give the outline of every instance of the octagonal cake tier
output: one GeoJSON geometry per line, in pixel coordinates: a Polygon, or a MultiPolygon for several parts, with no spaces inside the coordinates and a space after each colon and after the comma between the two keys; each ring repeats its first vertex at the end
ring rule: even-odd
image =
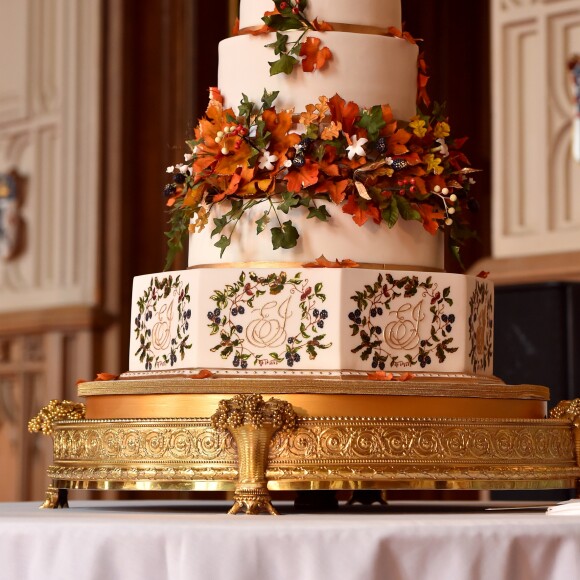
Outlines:
{"type": "Polygon", "coordinates": [[[491,375],[493,351],[493,293],[491,283],[483,279],[453,274],[362,268],[251,267],[247,265],[239,268],[200,268],[137,277],[134,282],[132,309],[133,322],[129,371],[133,373],[183,373],[184,369],[208,369],[219,374],[328,375],[364,375],[374,372],[491,375]]]}

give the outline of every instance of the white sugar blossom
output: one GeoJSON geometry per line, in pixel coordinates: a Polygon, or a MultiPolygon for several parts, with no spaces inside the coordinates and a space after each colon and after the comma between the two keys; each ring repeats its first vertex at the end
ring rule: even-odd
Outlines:
{"type": "Polygon", "coordinates": [[[358,139],[356,135],[352,135],[351,140],[352,144],[347,147],[348,155],[349,160],[353,160],[356,154],[361,157],[366,155],[365,151],[363,146],[369,141],[365,138],[358,139]]]}
{"type": "Polygon", "coordinates": [[[385,160],[387,165],[389,166],[393,165],[393,161],[392,157],[387,157],[385,160]]]}
{"type": "Polygon", "coordinates": [[[440,147],[436,149],[441,153],[443,157],[447,157],[449,154],[449,150],[444,138],[440,138],[435,141],[440,144],[440,147]]]}
{"type": "Polygon", "coordinates": [[[292,161],[288,159],[284,162],[284,167],[287,168],[293,167],[292,166],[292,161]]]}
{"type": "Polygon", "coordinates": [[[275,155],[269,153],[266,149],[262,150],[262,155],[258,161],[259,163],[259,167],[261,170],[265,169],[269,171],[274,170],[274,164],[279,158],[275,155]]]}
{"type": "Polygon", "coordinates": [[[175,167],[176,166],[168,166],[166,170],[167,173],[174,173],[175,167]]]}
{"type": "Polygon", "coordinates": [[[469,178],[469,184],[473,185],[476,184],[476,180],[472,178],[469,178]]]}
{"type": "Polygon", "coordinates": [[[189,167],[187,164],[184,164],[177,166],[177,169],[183,174],[185,174],[189,172],[189,167]]]}
{"type": "Polygon", "coordinates": [[[192,154],[186,153],[184,156],[185,163],[186,162],[188,162],[192,160],[193,158],[193,154],[195,154],[197,149],[197,145],[193,150],[193,152],[192,154]]]}

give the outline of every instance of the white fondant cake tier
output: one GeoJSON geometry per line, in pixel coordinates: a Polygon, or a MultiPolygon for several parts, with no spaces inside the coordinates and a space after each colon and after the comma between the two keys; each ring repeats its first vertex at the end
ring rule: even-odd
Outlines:
{"type": "Polygon", "coordinates": [[[133,321],[129,368],[131,372],[194,369],[242,373],[289,373],[296,372],[353,373],[391,372],[472,374],[493,375],[493,289],[490,282],[478,278],[452,274],[370,269],[240,268],[209,269],[204,268],[136,277],[133,286],[132,315],[133,321]]]}
{"type": "MultiPolygon", "coordinates": [[[[351,0],[309,0],[305,13],[311,21],[316,18],[320,21],[335,23],[379,27],[387,29],[391,26],[401,29],[401,0],[356,0],[356,4],[351,0]]],[[[266,11],[271,11],[274,6],[272,0],[240,0],[240,28],[259,26],[263,25],[262,18],[266,11]]]]}
{"type": "MultiPolygon", "coordinates": [[[[416,112],[418,47],[402,39],[369,34],[334,32],[308,33],[312,36],[318,36],[333,54],[333,59],[323,70],[305,74],[299,66],[290,75],[280,74],[270,77],[269,62],[274,60],[273,50],[264,46],[275,41],[275,34],[255,36],[241,35],[220,42],[219,54],[218,85],[228,107],[236,109],[245,93],[251,101],[259,103],[265,88],[269,91],[281,91],[275,104],[278,109],[293,109],[297,112],[302,112],[308,104],[317,103],[320,96],[331,97],[337,93],[348,101],[353,101],[363,108],[381,104],[390,104],[396,119],[410,119],[416,112]]],[[[300,33],[289,32],[291,38],[300,33]]]]}
{"type": "MultiPolygon", "coordinates": [[[[304,208],[295,208],[290,215],[279,214],[281,219],[290,220],[300,233],[297,246],[290,249],[273,249],[269,229],[264,230],[260,235],[256,234],[256,222],[268,208],[267,201],[248,210],[242,217],[233,231],[231,243],[220,259],[221,250],[213,245],[219,240],[219,236],[211,237],[214,221],[232,208],[229,203],[223,202],[212,208],[208,224],[202,232],[190,235],[188,266],[194,266],[221,263],[257,262],[281,262],[308,263],[323,255],[331,261],[349,259],[360,263],[381,264],[442,271],[444,255],[443,249],[444,239],[442,234],[431,235],[424,230],[421,223],[400,220],[391,231],[383,222],[379,226],[370,220],[360,227],[353,221],[352,216],[343,212],[341,208],[330,202],[323,203],[331,216],[327,222],[307,218],[308,210],[304,208]]],[[[223,235],[229,235],[229,231],[223,231],[223,235]]],[[[271,214],[271,221],[276,218],[271,214]]]]}

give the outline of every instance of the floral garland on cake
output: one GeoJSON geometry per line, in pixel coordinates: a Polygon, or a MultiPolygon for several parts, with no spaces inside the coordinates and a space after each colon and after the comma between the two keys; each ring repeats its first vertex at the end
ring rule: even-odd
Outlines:
{"type": "MultiPolygon", "coordinates": [[[[369,220],[393,228],[399,219],[419,221],[431,235],[448,228],[452,253],[459,258],[459,247],[466,238],[474,237],[466,218],[467,210],[477,211],[478,202],[470,196],[473,170],[461,149],[466,139],[453,138],[444,109],[437,105],[407,121],[396,120],[387,104],[364,108],[337,95],[331,98],[320,96],[318,103],[306,105],[306,111],[278,110],[273,106],[279,93],[265,91],[259,103],[253,103],[244,95],[237,112],[225,106],[219,90],[212,87],[206,114],[199,122],[184,162],[167,168],[173,179],[164,190],[170,212],[170,229],[167,233],[169,250],[166,267],[170,266],[176,252],[180,251],[185,234],[200,232],[207,226],[212,209],[218,203],[225,208],[213,221],[212,235],[222,255],[229,245],[238,222],[247,211],[260,205],[264,208],[255,221],[257,236],[269,229],[273,249],[296,247],[300,234],[288,214],[307,210],[309,219],[324,221],[331,219],[326,203],[338,205],[361,227],[369,220]]],[[[332,30],[332,25],[306,17],[307,0],[273,0],[276,8],[264,15],[264,26],[249,30],[252,35],[276,32],[276,42],[269,45],[280,59],[270,63],[272,74],[289,73],[300,63],[305,72],[320,71],[333,56],[328,48],[321,48],[319,38],[304,38],[307,32],[332,30]],[[281,31],[301,30],[302,34],[292,42],[281,31]]],[[[431,104],[426,88],[428,79],[424,57],[420,55],[418,61],[418,102],[428,108],[431,104]]],[[[416,44],[412,36],[392,27],[385,34],[416,44]]]]}

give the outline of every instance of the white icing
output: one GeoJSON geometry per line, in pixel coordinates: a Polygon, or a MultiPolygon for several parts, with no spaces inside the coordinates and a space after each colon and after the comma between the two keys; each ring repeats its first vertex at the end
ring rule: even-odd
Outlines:
{"type": "MultiPolygon", "coordinates": [[[[229,204],[223,203],[213,208],[208,225],[202,232],[191,235],[189,245],[189,266],[203,264],[254,261],[299,262],[311,262],[322,254],[329,260],[340,260],[349,259],[363,263],[405,265],[424,268],[443,269],[443,236],[428,234],[419,222],[408,222],[401,219],[391,231],[383,222],[379,226],[370,220],[361,227],[353,222],[352,217],[330,202],[324,203],[332,217],[326,222],[307,218],[308,212],[303,208],[296,209],[287,215],[278,212],[283,221],[291,220],[301,235],[295,248],[273,250],[269,230],[271,223],[265,231],[257,236],[255,223],[270,206],[265,202],[249,210],[242,218],[234,230],[231,243],[220,260],[220,249],[214,246],[220,236],[210,237],[213,226],[213,220],[229,210],[229,204]]],[[[273,211],[269,215],[272,221],[276,220],[273,211]]]]}
{"type": "MultiPolygon", "coordinates": [[[[401,28],[401,0],[309,0],[306,15],[311,21],[315,18],[321,21],[349,24],[373,26],[384,28],[392,26],[401,28]]],[[[262,18],[265,12],[273,10],[275,6],[273,0],[240,0],[240,28],[262,25],[262,18]]]]}
{"type": "MultiPolygon", "coordinates": [[[[337,93],[347,101],[351,100],[364,108],[380,104],[390,104],[397,119],[408,119],[416,113],[418,47],[401,39],[374,35],[339,32],[309,33],[320,38],[331,51],[334,57],[323,70],[305,74],[298,65],[290,75],[281,74],[270,76],[268,63],[276,58],[271,48],[264,47],[275,40],[275,34],[258,36],[242,35],[220,42],[219,56],[218,85],[224,97],[227,106],[237,108],[244,93],[254,102],[259,102],[264,90],[281,91],[275,105],[279,108],[293,108],[297,113],[305,110],[305,105],[316,103],[321,95],[331,97],[337,93]]],[[[288,33],[291,37],[296,33],[288,33]]]]}

